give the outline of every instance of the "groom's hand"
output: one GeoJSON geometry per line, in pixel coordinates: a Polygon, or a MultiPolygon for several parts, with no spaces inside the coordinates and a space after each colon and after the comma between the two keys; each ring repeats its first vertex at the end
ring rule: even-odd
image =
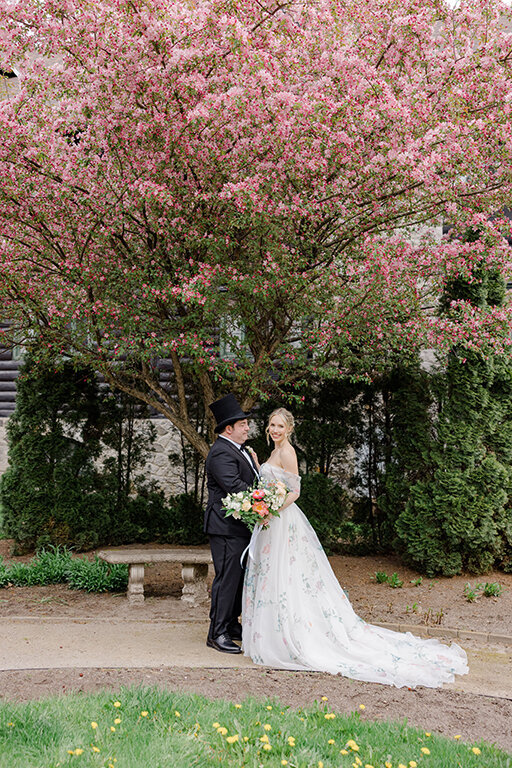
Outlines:
{"type": "Polygon", "coordinates": [[[260,466],[259,462],[258,457],[255,451],[251,446],[245,445],[244,448],[250,453],[251,457],[257,468],[259,470],[260,466]]]}

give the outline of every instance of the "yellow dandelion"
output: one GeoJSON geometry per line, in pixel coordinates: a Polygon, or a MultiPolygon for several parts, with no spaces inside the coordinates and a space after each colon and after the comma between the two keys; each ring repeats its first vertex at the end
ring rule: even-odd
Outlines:
{"type": "Polygon", "coordinates": [[[458,734],[454,736],[454,739],[458,740],[461,739],[462,736],[459,734],[458,734]]]}
{"type": "Polygon", "coordinates": [[[80,755],[83,754],[84,750],[82,748],[78,748],[74,750],[74,754],[76,755],[80,755]]]}
{"type": "Polygon", "coordinates": [[[332,745],[335,744],[335,740],[333,739],[329,739],[328,742],[328,744],[332,745]]]}
{"type": "Polygon", "coordinates": [[[362,762],[360,758],[356,755],[355,760],[356,765],[361,766],[362,764],[362,762]]]}
{"type": "Polygon", "coordinates": [[[223,736],[227,734],[227,728],[223,727],[219,727],[217,730],[218,733],[223,736]]]}
{"type": "Polygon", "coordinates": [[[421,750],[422,753],[426,755],[428,755],[430,754],[430,750],[426,747],[422,747],[421,750]]]}
{"type": "Polygon", "coordinates": [[[324,763],[321,761],[319,761],[318,764],[318,768],[324,768],[324,763]]]}
{"type": "Polygon", "coordinates": [[[118,708],[122,706],[121,703],[122,702],[117,701],[116,700],[113,704],[114,707],[118,708]]]}
{"type": "Polygon", "coordinates": [[[91,728],[93,729],[97,729],[98,727],[98,723],[94,721],[92,721],[91,724],[91,728]]]}
{"type": "Polygon", "coordinates": [[[360,710],[365,710],[366,708],[364,704],[360,704],[359,707],[360,710]]]}
{"type": "Polygon", "coordinates": [[[116,723],[116,725],[121,723],[121,718],[115,718],[114,723],[115,725],[116,723]]]}
{"type": "Polygon", "coordinates": [[[242,708],[242,705],[238,703],[233,705],[235,706],[234,707],[238,709],[242,708]]]}
{"type": "Polygon", "coordinates": [[[352,740],[347,741],[346,746],[350,748],[351,750],[355,751],[359,751],[359,747],[355,741],[351,739],[352,740]]]}
{"type": "Polygon", "coordinates": [[[399,763],[398,768],[406,768],[408,767],[403,764],[404,763],[399,763]]]}
{"type": "Polygon", "coordinates": [[[388,761],[386,761],[385,764],[385,768],[392,768],[392,763],[388,761]]]}
{"type": "Polygon", "coordinates": [[[281,765],[284,766],[288,765],[288,761],[284,759],[281,760],[281,765]]]}
{"type": "Polygon", "coordinates": [[[365,768],[373,768],[375,767],[370,764],[365,764],[365,768]]]}
{"type": "Polygon", "coordinates": [[[115,732],[116,730],[117,729],[113,726],[110,727],[111,732],[115,732]]]}
{"type": "Polygon", "coordinates": [[[477,747],[472,747],[472,750],[471,750],[475,755],[479,755],[481,754],[481,750],[477,747]]]}
{"type": "Polygon", "coordinates": [[[74,750],[67,750],[67,753],[71,755],[74,755],[74,750]]]}
{"type": "Polygon", "coordinates": [[[235,735],[227,737],[226,740],[227,742],[231,744],[235,743],[239,741],[239,736],[240,735],[236,734],[235,735]]]}
{"type": "Polygon", "coordinates": [[[432,736],[431,735],[431,732],[425,732],[425,736],[428,737],[432,736]]]}
{"type": "Polygon", "coordinates": [[[143,710],[145,711],[141,711],[141,717],[147,717],[149,713],[148,712],[148,711],[143,710]]]}
{"type": "Polygon", "coordinates": [[[213,728],[218,728],[220,727],[220,723],[216,722],[215,721],[212,725],[213,728]]]}
{"type": "Polygon", "coordinates": [[[328,697],[324,696],[322,696],[321,699],[323,701],[327,701],[328,699],[328,697]]]}
{"type": "Polygon", "coordinates": [[[409,764],[409,768],[417,768],[417,764],[416,761],[410,761],[409,764]]]}
{"type": "Polygon", "coordinates": [[[270,744],[269,743],[265,743],[263,746],[263,749],[267,751],[270,751],[272,748],[270,744]]]}
{"type": "Polygon", "coordinates": [[[289,746],[295,746],[295,737],[290,736],[289,738],[288,736],[288,742],[289,746]]]}
{"type": "Polygon", "coordinates": [[[302,717],[298,718],[300,719],[300,721],[304,722],[304,718],[302,717]]]}
{"type": "Polygon", "coordinates": [[[92,746],[92,751],[96,753],[99,753],[100,751],[100,749],[96,746],[92,746]]]}
{"type": "Polygon", "coordinates": [[[333,713],[326,713],[324,716],[325,719],[330,720],[335,718],[337,716],[333,713]]]}
{"type": "Polygon", "coordinates": [[[359,768],[358,764],[357,763],[353,763],[352,766],[352,768],[359,768]]]}
{"type": "Polygon", "coordinates": [[[268,743],[269,742],[269,738],[267,734],[263,734],[265,735],[261,736],[259,740],[264,743],[268,743]]]}
{"type": "Polygon", "coordinates": [[[174,713],[177,718],[180,718],[181,716],[180,712],[176,710],[174,713]]]}
{"type": "Polygon", "coordinates": [[[249,737],[245,736],[243,738],[244,742],[245,742],[249,741],[249,737]]]}
{"type": "Polygon", "coordinates": [[[271,711],[273,707],[271,705],[267,705],[266,708],[266,709],[270,711],[270,709],[271,711]]]}
{"type": "Polygon", "coordinates": [[[346,755],[348,754],[348,750],[344,749],[341,749],[339,754],[346,755]]]}
{"type": "Polygon", "coordinates": [[[271,730],[271,725],[269,724],[264,724],[263,726],[264,730],[269,731],[271,730]]]}

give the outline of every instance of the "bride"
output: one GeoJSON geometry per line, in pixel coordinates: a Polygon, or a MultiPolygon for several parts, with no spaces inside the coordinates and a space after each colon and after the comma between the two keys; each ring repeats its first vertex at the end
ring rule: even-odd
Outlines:
{"type": "Polygon", "coordinates": [[[300,480],[296,455],[290,440],[294,425],[293,415],[282,407],[271,413],[266,432],[275,445],[268,460],[260,466],[262,480],[282,480],[290,490],[280,511],[280,516],[272,520],[269,527],[253,533],[245,577],[242,608],[243,652],[257,664],[292,670],[314,670],[340,674],[357,680],[412,687],[420,685],[434,687],[453,681],[454,675],[468,673],[467,658],[464,650],[455,644],[448,647],[433,639],[425,639],[368,624],[356,614],[333,572],[317,536],[296,502],[300,494],[300,480]]]}

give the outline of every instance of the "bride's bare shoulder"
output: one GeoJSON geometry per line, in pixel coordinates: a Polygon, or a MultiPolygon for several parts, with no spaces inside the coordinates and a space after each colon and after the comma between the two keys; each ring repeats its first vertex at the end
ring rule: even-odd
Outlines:
{"type": "Polygon", "coordinates": [[[292,445],[288,444],[288,445],[282,447],[280,454],[280,462],[283,469],[291,473],[298,475],[298,463],[296,454],[295,450],[292,445]]]}

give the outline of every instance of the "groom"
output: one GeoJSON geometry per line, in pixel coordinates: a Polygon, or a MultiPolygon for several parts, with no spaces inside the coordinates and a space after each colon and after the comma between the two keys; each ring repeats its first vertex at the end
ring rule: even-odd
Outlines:
{"type": "Polygon", "coordinates": [[[241,613],[244,570],[240,563],[241,557],[250,540],[251,533],[243,522],[232,517],[226,518],[222,508],[222,499],[230,493],[243,491],[250,487],[259,476],[250,455],[243,447],[249,432],[248,413],[243,412],[234,395],[229,394],[209,406],[216,420],[215,431],[219,436],[211,448],[206,460],[208,499],[205,513],[204,528],[209,537],[215,572],[211,596],[210,626],[206,645],[224,653],[241,653],[241,649],[233,640],[241,641],[242,629],[238,619],[241,613]]]}

